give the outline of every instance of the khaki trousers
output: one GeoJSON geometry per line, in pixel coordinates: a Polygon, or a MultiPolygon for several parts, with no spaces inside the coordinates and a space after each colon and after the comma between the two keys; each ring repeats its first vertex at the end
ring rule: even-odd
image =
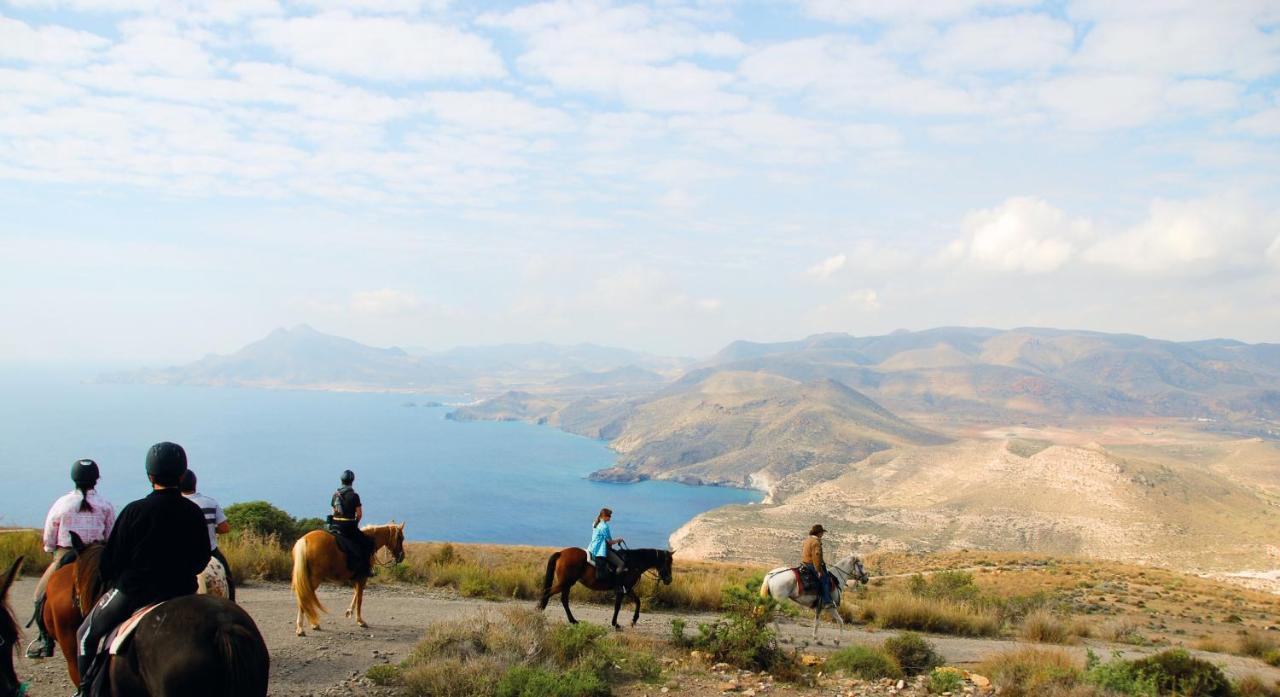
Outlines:
{"type": "Polygon", "coordinates": [[[52,575],[57,568],[62,558],[72,551],[70,548],[59,548],[54,549],[52,561],[46,569],[39,580],[35,589],[33,601],[38,601],[43,595],[47,585],[52,575]]]}

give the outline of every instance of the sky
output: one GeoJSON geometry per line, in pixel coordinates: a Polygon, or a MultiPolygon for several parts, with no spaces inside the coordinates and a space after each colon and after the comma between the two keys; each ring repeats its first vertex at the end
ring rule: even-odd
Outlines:
{"type": "Polygon", "coordinates": [[[175,363],[232,351],[280,326],[308,325],[370,344],[434,348],[522,341],[591,342],[700,357],[735,339],[780,340],[833,331],[862,335],[939,326],[1047,326],[1137,333],[1178,340],[1217,337],[1280,343],[1280,4],[1270,0],[872,2],[833,0],[478,3],[441,0],[0,0],[0,362],[175,363]]]}

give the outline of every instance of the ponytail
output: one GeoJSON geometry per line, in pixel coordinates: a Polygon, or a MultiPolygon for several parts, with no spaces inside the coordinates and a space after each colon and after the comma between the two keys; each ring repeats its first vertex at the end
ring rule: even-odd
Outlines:
{"type": "Polygon", "coordinates": [[[92,512],[94,509],[88,500],[89,492],[93,489],[93,485],[87,485],[88,488],[85,488],[87,484],[77,483],[76,488],[82,493],[82,499],[79,506],[79,512],[92,512]]]}
{"type": "Polygon", "coordinates": [[[607,508],[602,508],[593,523],[593,529],[598,525],[605,516],[610,516],[611,518],[612,513],[611,509],[607,508]]]}

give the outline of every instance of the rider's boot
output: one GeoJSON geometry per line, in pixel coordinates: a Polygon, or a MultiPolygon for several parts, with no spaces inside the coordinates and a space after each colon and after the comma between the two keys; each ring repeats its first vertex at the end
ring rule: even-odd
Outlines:
{"type": "Polygon", "coordinates": [[[24,655],[29,659],[39,659],[53,656],[55,644],[54,640],[43,623],[43,609],[47,596],[43,596],[35,602],[35,609],[33,619],[38,631],[38,636],[29,644],[24,655]]]}

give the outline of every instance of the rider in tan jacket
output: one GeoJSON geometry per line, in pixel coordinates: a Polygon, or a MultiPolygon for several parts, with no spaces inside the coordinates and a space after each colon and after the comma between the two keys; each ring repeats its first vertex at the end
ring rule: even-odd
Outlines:
{"type": "Polygon", "coordinates": [[[823,607],[832,603],[823,554],[822,540],[825,530],[822,525],[818,524],[811,528],[809,535],[803,543],[801,565],[810,567],[819,581],[820,597],[823,607]]]}

